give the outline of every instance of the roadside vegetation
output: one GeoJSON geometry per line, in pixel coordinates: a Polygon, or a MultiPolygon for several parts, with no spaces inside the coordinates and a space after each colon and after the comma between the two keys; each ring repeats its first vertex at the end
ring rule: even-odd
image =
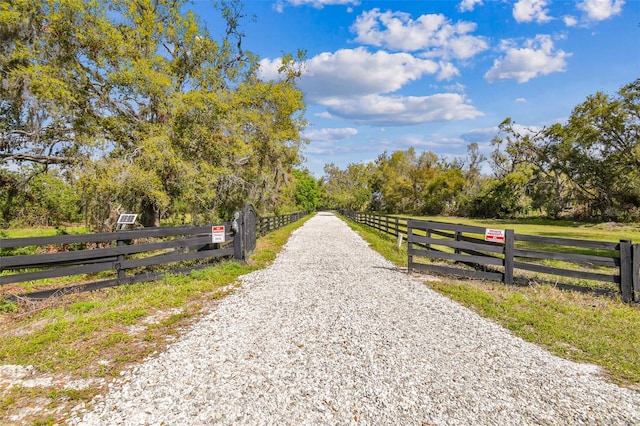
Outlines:
{"type": "Polygon", "coordinates": [[[257,248],[247,264],[228,262],[184,276],[169,275],[159,281],[125,286],[42,301],[0,306],[0,364],[5,365],[29,366],[32,372],[26,379],[42,379],[40,386],[19,381],[14,386],[4,385],[0,390],[0,424],[54,424],[63,422],[72,407],[87,401],[103,391],[107,381],[119,376],[121,371],[160,350],[193,322],[212,308],[218,300],[234,290],[237,277],[265,267],[273,261],[291,233],[306,221],[308,217],[258,239],[257,248]],[[25,413],[21,421],[10,421],[9,416],[25,413]]]}
{"type": "MultiPolygon", "coordinates": [[[[640,306],[622,303],[619,299],[569,291],[564,291],[549,285],[509,286],[499,283],[441,276],[436,279],[424,279],[425,285],[507,328],[515,335],[544,347],[555,355],[579,362],[591,363],[601,366],[610,381],[640,391],[640,310],[640,306]]],[[[356,231],[378,252],[398,266],[407,267],[406,244],[398,249],[396,238],[348,220],[350,226],[356,231]]],[[[591,225],[575,226],[545,224],[542,232],[556,232],[558,236],[570,238],[582,233],[591,234],[591,225]]],[[[504,222],[505,227],[526,226],[530,224],[504,222]]],[[[640,229],[636,228],[631,232],[638,236],[640,229]]],[[[595,234],[602,235],[596,226],[595,234]]],[[[479,224],[469,220],[469,224],[479,224]]]]}

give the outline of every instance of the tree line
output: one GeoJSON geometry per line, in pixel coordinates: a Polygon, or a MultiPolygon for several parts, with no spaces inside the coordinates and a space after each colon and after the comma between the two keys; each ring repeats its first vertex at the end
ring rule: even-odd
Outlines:
{"type": "Polygon", "coordinates": [[[325,165],[325,175],[321,182],[324,203],[327,207],[399,213],[495,218],[523,217],[532,215],[579,220],[626,221],[640,220],[640,78],[622,87],[614,96],[598,92],[574,108],[565,124],[557,123],[542,129],[527,129],[517,125],[510,117],[499,124],[499,132],[492,141],[492,152],[488,158],[480,154],[477,142],[468,145],[466,157],[448,160],[427,151],[419,154],[413,149],[380,154],[374,162],[363,164],[350,164],[343,170],[333,164],[325,165]],[[488,163],[491,173],[482,173],[483,165],[488,163]]]}
{"type": "Polygon", "coordinates": [[[82,220],[96,230],[109,230],[120,212],[139,212],[144,226],[157,226],[164,217],[181,217],[190,223],[228,218],[233,211],[250,201],[259,212],[284,212],[301,208],[309,194],[300,197],[299,190],[308,184],[309,173],[301,168],[305,105],[301,91],[296,86],[304,53],[284,55],[279,81],[262,81],[258,75],[259,57],[244,49],[241,23],[248,19],[239,0],[219,1],[210,5],[218,12],[220,24],[213,29],[220,37],[214,37],[183,0],[19,0],[2,4],[0,18],[0,224],[51,224],[82,220]]]}

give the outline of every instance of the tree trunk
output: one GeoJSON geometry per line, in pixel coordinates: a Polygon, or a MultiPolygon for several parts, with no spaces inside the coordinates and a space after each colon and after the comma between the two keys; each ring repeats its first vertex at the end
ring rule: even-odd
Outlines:
{"type": "Polygon", "coordinates": [[[160,225],[159,215],[155,206],[153,203],[145,202],[142,206],[141,222],[144,227],[159,227],[160,225]]]}

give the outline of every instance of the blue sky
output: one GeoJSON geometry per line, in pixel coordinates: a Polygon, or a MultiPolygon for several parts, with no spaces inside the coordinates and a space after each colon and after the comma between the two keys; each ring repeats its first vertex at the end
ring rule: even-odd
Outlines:
{"type": "MultiPolygon", "coordinates": [[[[244,47],[262,57],[261,72],[263,78],[277,78],[280,56],[306,49],[305,73],[298,83],[305,93],[307,128],[304,134],[311,142],[303,148],[306,167],[317,177],[322,177],[325,164],[332,163],[344,169],[348,164],[372,161],[380,154],[414,147],[417,152],[427,150],[448,158],[465,156],[468,143],[476,142],[487,157],[491,150],[490,140],[497,134],[497,125],[508,116],[520,126],[535,130],[567,119],[573,108],[597,91],[613,94],[622,86],[640,77],[640,0],[590,0],[568,1],[536,0],[381,1],[349,0],[245,0],[245,12],[256,20],[243,23],[245,35],[244,47]]],[[[204,21],[209,21],[210,2],[195,1],[194,8],[204,21]]],[[[210,28],[212,35],[216,36],[217,28],[210,28]]]]}

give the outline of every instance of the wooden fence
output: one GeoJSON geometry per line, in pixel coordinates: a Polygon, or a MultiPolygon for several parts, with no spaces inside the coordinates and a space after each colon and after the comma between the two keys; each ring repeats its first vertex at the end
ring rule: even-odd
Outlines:
{"type": "Polygon", "coordinates": [[[640,244],[634,244],[630,241],[608,242],[516,234],[512,229],[489,229],[481,227],[355,212],[341,211],[342,214],[359,223],[365,224],[392,235],[406,234],[408,245],[408,266],[410,270],[419,270],[474,278],[501,281],[508,284],[529,279],[521,273],[516,275],[516,270],[556,277],[578,280],[580,285],[567,282],[553,282],[563,288],[601,293],[619,293],[625,302],[640,302],[640,244]],[[604,283],[599,285],[589,283],[604,283]]]}
{"type": "Polygon", "coordinates": [[[297,212],[289,214],[273,216],[263,217],[258,218],[256,234],[259,237],[267,234],[274,230],[287,225],[296,221],[309,214],[306,210],[302,212],[297,212]]]}
{"type": "Polygon", "coordinates": [[[185,273],[210,266],[222,259],[246,260],[255,247],[255,238],[298,220],[308,213],[302,212],[278,216],[258,218],[251,206],[247,206],[243,211],[236,212],[233,221],[204,226],[165,227],[124,230],[109,233],[4,239],[0,239],[0,287],[25,282],[37,282],[32,286],[42,289],[17,295],[25,287],[13,286],[10,290],[2,292],[13,298],[42,299],[57,295],[94,290],[107,287],[156,280],[168,273],[185,273]],[[51,278],[71,277],[72,284],[51,283],[51,278]],[[20,248],[35,247],[37,254],[20,254],[20,248]]]}

